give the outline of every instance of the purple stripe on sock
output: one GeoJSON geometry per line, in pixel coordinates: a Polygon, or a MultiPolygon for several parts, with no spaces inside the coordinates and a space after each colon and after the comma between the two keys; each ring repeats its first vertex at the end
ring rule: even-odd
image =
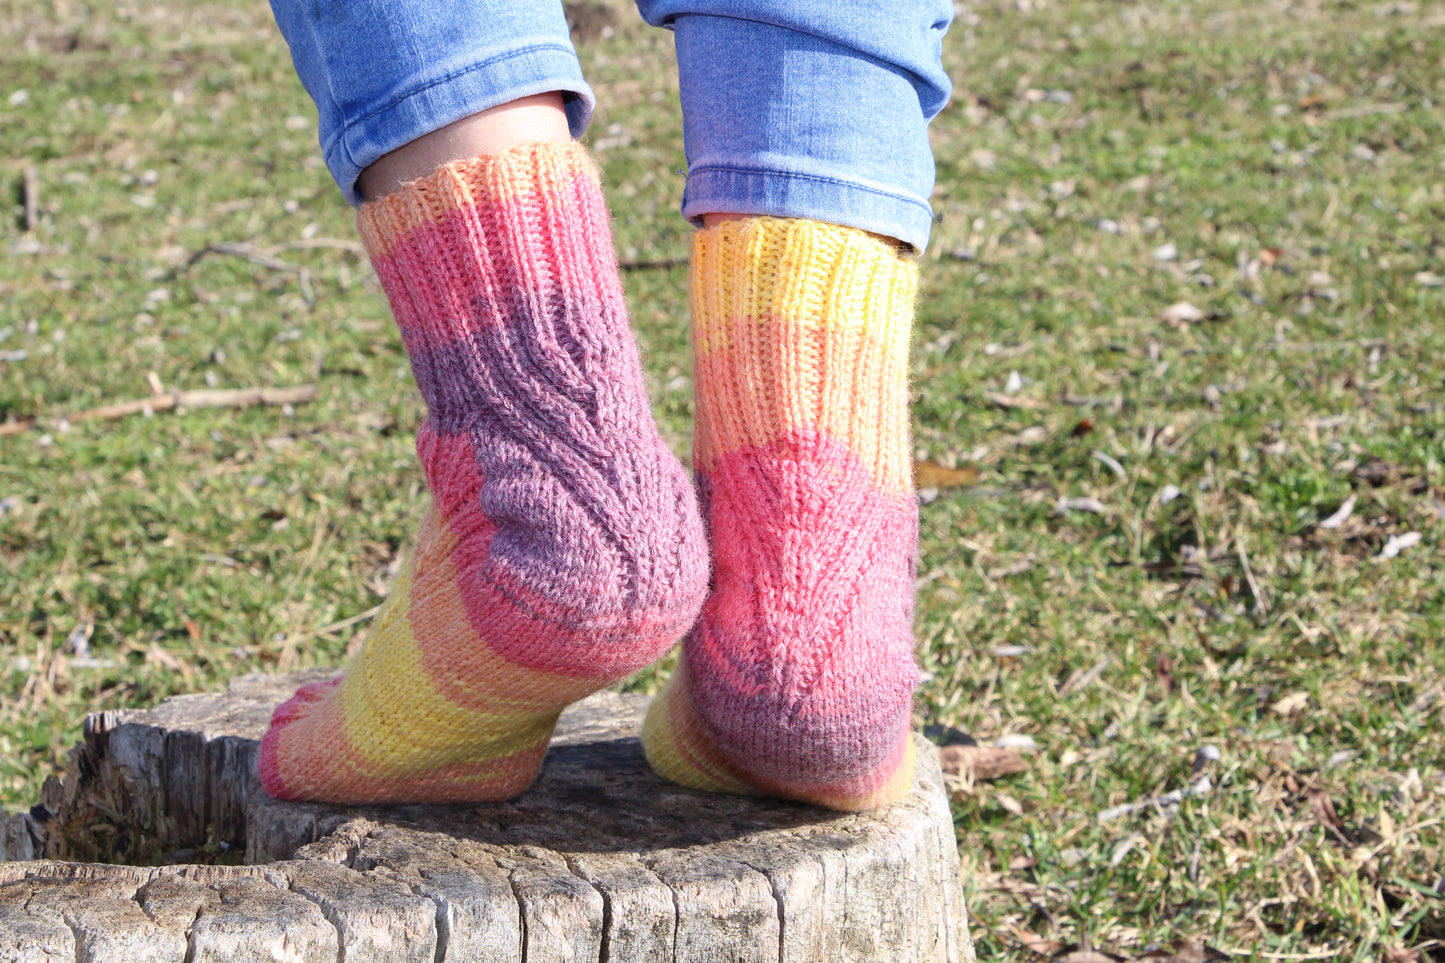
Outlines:
{"type": "Polygon", "coordinates": [[[807,432],[762,448],[747,448],[720,458],[707,478],[716,586],[687,645],[689,686],[712,740],[731,758],[746,761],[753,775],[785,784],[828,783],[866,776],[886,764],[908,726],[916,678],[911,627],[917,512],[912,499],[877,491],[862,464],[842,443],[807,432]]]}
{"type": "MultiPolygon", "coordinates": [[[[642,388],[640,365],[622,301],[601,301],[578,295],[548,303],[518,295],[505,304],[491,304],[478,300],[472,307],[478,317],[504,312],[509,323],[477,325],[471,333],[444,346],[410,345],[413,374],[438,430],[452,433],[466,428],[479,409],[506,409],[511,420],[520,422],[536,415],[553,426],[571,424],[577,418],[594,419],[618,411],[600,395],[610,388],[617,395],[642,388]]],[[[624,406],[631,421],[641,421],[635,404],[624,406]]],[[[537,429],[543,434],[555,434],[551,427],[537,429]]]]}

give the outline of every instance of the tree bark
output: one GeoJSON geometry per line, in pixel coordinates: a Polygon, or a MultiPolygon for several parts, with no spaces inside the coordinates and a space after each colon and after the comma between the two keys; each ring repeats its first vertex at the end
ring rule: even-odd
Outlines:
{"type": "Polygon", "coordinates": [[[714,961],[887,961],[893,963],[972,961],[952,825],[935,749],[921,739],[916,784],[903,802],[866,813],[841,814],[789,802],[694,792],[667,783],[650,772],[636,737],[647,697],[601,693],[566,710],[537,786],[516,801],[470,806],[349,807],[275,802],[264,795],[255,776],[257,742],[275,705],[318,673],[238,679],[225,694],[174,697],[155,709],[92,714],[64,779],[48,782],[42,809],[0,819],[0,857],[21,861],[0,862],[0,961],[240,961],[284,959],[339,961],[585,961],[687,963],[714,961]]]}

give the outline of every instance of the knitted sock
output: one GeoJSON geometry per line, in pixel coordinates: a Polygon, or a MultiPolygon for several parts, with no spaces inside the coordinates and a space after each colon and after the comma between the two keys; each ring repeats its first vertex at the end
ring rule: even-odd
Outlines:
{"type": "Polygon", "coordinates": [[[581,146],[534,144],[444,168],[360,209],[359,227],[398,324],[429,414],[416,445],[433,500],[412,558],[343,678],[304,688],[277,710],[262,745],[260,773],[265,790],[274,797],[349,803],[495,800],[517,795],[534,781],[560,708],[649,664],[678,640],[695,619],[709,578],[705,541],[692,484],[656,431],[627,319],[597,172],[581,146]]]}
{"type": "Polygon", "coordinates": [[[917,529],[908,447],[906,363],[917,272],[891,246],[860,231],[811,221],[760,218],[721,224],[695,234],[692,271],[693,331],[697,394],[695,458],[713,549],[714,587],[668,687],[649,710],[642,737],[648,758],[657,773],[683,785],[717,791],[760,792],[842,809],[863,809],[896,799],[911,783],[910,699],[917,680],[911,625],[917,529]]]}

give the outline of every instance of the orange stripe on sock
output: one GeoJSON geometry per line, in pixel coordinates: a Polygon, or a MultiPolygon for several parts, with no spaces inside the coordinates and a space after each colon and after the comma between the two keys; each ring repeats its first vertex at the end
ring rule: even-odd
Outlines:
{"type": "Polygon", "coordinates": [[[454,162],[383,197],[363,205],[358,214],[358,229],[372,259],[384,258],[420,230],[443,223],[466,207],[496,207],[534,204],[538,192],[549,193],[549,203],[567,205],[581,197],[575,186],[579,179],[599,183],[600,174],[584,148],[576,143],[562,147],[552,144],[529,144],[470,160],[454,162]]]}
{"type": "Polygon", "coordinates": [[[496,652],[475,632],[461,595],[457,565],[458,541],[450,525],[437,514],[430,512],[419,537],[416,559],[417,580],[414,586],[408,618],[420,649],[426,674],[434,686],[451,701],[462,707],[497,712],[529,713],[571,702],[597,689],[606,679],[584,676],[556,674],[517,665],[496,652]]]}
{"type": "Polygon", "coordinates": [[[907,418],[907,324],[888,325],[876,333],[855,328],[810,326],[779,317],[760,321],[734,321],[729,344],[695,354],[697,408],[695,462],[698,470],[709,471],[717,459],[745,447],[764,448],[790,436],[819,433],[844,443],[865,465],[875,485],[892,494],[912,491],[907,418]]]}

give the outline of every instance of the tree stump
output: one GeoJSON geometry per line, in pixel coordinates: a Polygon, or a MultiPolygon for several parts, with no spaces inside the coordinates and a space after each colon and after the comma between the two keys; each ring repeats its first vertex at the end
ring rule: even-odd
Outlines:
{"type": "Polygon", "coordinates": [[[225,694],[174,697],[155,709],[90,715],[65,779],[48,782],[43,803],[28,814],[0,818],[0,860],[0,892],[0,963],[271,961],[596,961],[600,963],[726,961],[972,961],[951,819],[934,749],[920,738],[919,772],[911,793],[899,804],[862,814],[838,814],[806,805],[689,791],[654,776],[636,738],[647,697],[600,693],[565,711],[538,784],[517,801],[487,805],[356,807],[275,802],[264,795],[254,773],[259,740],[273,707],[319,673],[238,679],[225,694]]]}

